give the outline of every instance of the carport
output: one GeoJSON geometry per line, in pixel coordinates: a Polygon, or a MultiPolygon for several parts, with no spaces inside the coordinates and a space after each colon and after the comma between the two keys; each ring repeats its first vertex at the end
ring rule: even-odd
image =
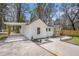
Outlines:
{"type": "MultiPolygon", "coordinates": [[[[3,22],[6,27],[6,31],[9,37],[10,33],[11,35],[12,29],[14,26],[17,27],[21,26],[27,23],[24,23],[20,22],[22,23],[18,22],[3,22]]],[[[19,28],[19,30],[20,30],[20,29],[19,28]]]]}

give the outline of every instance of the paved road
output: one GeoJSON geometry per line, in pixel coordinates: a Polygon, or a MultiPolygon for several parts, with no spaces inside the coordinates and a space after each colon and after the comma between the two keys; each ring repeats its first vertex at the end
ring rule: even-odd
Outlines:
{"type": "Polygon", "coordinates": [[[50,38],[49,40],[53,41],[53,42],[45,44],[42,44],[41,47],[42,47],[57,55],[62,56],[79,56],[79,46],[68,43],[62,41],[61,42],[59,38],[50,38]]]}

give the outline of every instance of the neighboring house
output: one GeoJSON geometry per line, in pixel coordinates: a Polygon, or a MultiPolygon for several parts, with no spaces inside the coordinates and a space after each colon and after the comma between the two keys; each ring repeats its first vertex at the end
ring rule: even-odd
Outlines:
{"type": "Polygon", "coordinates": [[[54,25],[54,36],[60,36],[61,30],[62,29],[60,25],[54,25]]]}
{"type": "Polygon", "coordinates": [[[48,25],[40,19],[36,20],[31,23],[27,25],[26,23],[26,25],[22,25],[21,27],[21,31],[20,31],[22,35],[26,36],[28,39],[33,39],[44,38],[53,36],[53,32],[54,30],[53,26],[49,25],[48,25]]]}
{"type": "Polygon", "coordinates": [[[60,36],[61,30],[62,29],[62,25],[59,23],[62,23],[60,22],[64,20],[60,19],[62,20],[59,19],[57,19],[54,23],[54,36],[60,36]]]}

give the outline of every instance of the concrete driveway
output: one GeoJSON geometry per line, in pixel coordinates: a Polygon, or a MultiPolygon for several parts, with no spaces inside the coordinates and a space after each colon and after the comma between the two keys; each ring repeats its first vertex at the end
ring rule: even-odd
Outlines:
{"type": "Polygon", "coordinates": [[[5,38],[7,39],[3,42],[11,42],[24,40],[28,40],[29,39],[22,35],[11,35],[9,36],[7,37],[9,38],[5,38]]]}
{"type": "Polygon", "coordinates": [[[37,45],[31,41],[27,40],[28,41],[19,41],[15,42],[5,43],[1,45],[0,46],[0,56],[55,56],[44,49],[37,45]]]}
{"type": "Polygon", "coordinates": [[[0,56],[53,56],[55,55],[46,50],[41,47],[33,42],[29,40],[25,37],[21,35],[10,35],[4,42],[0,42],[0,56]]]}
{"type": "Polygon", "coordinates": [[[61,41],[60,42],[60,38],[49,38],[49,40],[53,41],[53,42],[45,44],[39,45],[44,48],[57,55],[62,56],[79,56],[79,46],[68,43],[61,41]]]}

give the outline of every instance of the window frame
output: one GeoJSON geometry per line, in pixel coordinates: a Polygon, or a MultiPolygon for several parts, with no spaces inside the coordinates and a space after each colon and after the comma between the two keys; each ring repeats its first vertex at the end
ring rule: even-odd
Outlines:
{"type": "Polygon", "coordinates": [[[40,27],[37,27],[37,34],[40,34],[40,27]]]}
{"type": "Polygon", "coordinates": [[[49,28],[49,31],[51,31],[51,28],[49,28]]]}
{"type": "Polygon", "coordinates": [[[48,28],[46,28],[46,33],[48,30],[48,28]]]}

